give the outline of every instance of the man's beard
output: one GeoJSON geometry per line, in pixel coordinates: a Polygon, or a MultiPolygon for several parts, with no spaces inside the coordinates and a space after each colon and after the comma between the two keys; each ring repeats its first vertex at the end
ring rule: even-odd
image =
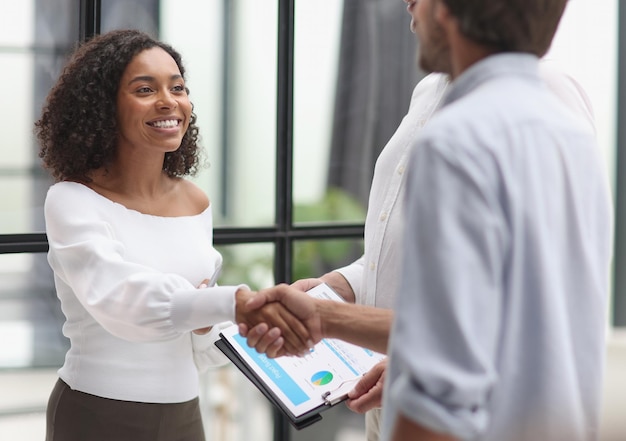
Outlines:
{"type": "Polygon", "coordinates": [[[438,24],[433,16],[429,21],[430,31],[422,35],[418,50],[418,67],[427,72],[439,72],[449,74],[451,73],[450,58],[450,51],[445,32],[442,27],[438,24]]]}

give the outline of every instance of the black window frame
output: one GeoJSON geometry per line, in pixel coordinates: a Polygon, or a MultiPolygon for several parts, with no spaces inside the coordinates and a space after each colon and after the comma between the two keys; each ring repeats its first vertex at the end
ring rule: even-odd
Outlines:
{"type": "Polygon", "coordinates": [[[617,327],[626,327],[626,271],[621,271],[621,268],[626,267],[626,76],[626,28],[626,8],[618,7],[617,66],[617,90],[615,176],[615,227],[613,273],[612,312],[612,326],[617,327]]]}

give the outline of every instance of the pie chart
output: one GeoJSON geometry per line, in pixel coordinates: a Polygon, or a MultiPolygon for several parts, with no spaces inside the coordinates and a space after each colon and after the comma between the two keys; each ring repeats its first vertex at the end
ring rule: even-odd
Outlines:
{"type": "Polygon", "coordinates": [[[317,372],[311,377],[311,381],[314,385],[321,386],[325,385],[329,383],[333,380],[333,375],[331,372],[327,371],[321,371],[317,372]]]}

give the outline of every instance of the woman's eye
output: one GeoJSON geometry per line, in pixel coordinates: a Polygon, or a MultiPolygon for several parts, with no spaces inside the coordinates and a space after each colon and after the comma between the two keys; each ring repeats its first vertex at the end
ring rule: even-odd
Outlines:
{"type": "Polygon", "coordinates": [[[183,92],[185,91],[185,87],[181,85],[177,85],[172,88],[173,91],[179,92],[183,92]]]}
{"type": "Polygon", "coordinates": [[[141,93],[150,93],[151,91],[152,90],[148,87],[142,87],[136,90],[138,91],[136,92],[141,93]]]}

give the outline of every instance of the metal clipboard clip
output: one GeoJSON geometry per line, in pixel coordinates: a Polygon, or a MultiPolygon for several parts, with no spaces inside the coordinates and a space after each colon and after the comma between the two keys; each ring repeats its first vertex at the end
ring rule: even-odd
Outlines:
{"type": "Polygon", "coordinates": [[[353,387],[356,382],[362,378],[362,375],[357,377],[344,381],[334,389],[324,392],[321,397],[327,405],[332,406],[340,402],[345,399],[350,391],[353,387]]]}

